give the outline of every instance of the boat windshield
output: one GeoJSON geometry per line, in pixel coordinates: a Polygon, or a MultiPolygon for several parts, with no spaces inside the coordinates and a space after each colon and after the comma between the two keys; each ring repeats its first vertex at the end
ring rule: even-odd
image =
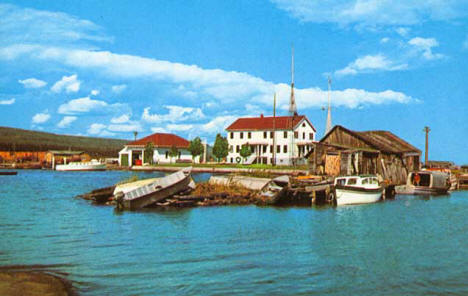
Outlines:
{"type": "Polygon", "coordinates": [[[347,184],[348,185],[356,185],[357,183],[357,178],[349,178],[347,184]]]}

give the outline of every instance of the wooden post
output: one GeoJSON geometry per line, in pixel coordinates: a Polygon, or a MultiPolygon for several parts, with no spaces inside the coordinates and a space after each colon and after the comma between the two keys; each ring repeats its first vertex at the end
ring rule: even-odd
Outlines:
{"type": "Polygon", "coordinates": [[[425,166],[427,169],[428,165],[428,151],[429,147],[428,136],[430,131],[431,131],[429,127],[427,126],[426,126],[423,131],[425,132],[425,166]]]}

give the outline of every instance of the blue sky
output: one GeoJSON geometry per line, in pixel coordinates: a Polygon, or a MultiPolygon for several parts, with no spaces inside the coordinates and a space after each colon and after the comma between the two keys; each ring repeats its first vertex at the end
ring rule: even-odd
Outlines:
{"type": "Polygon", "coordinates": [[[136,129],[141,137],[159,131],[176,133],[190,139],[198,135],[212,143],[214,136],[238,117],[272,113],[273,93],[278,93],[279,114],[286,114],[289,95],[291,47],[294,43],[296,69],[295,73],[296,97],[299,113],[307,115],[322,137],[327,113],[321,110],[327,101],[327,75],[332,77],[332,122],[356,130],[390,130],[422,150],[424,146],[423,126],[430,125],[430,159],[453,160],[459,163],[468,163],[468,110],[466,98],[468,91],[468,2],[464,0],[399,1],[381,0],[298,1],[288,0],[254,1],[121,1],[16,1],[0,2],[0,125],[59,133],[131,139],[136,129]]]}

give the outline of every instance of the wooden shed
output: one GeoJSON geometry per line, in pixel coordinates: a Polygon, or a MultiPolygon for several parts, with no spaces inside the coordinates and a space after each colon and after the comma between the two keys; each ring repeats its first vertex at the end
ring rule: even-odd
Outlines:
{"type": "Polygon", "coordinates": [[[45,160],[48,166],[54,168],[56,164],[62,164],[66,162],[81,162],[90,161],[91,159],[90,155],[82,151],[74,151],[64,150],[60,151],[56,150],[52,150],[47,152],[45,156],[45,160]]]}
{"type": "Polygon", "coordinates": [[[392,133],[388,131],[374,131],[356,132],[337,125],[318,142],[316,142],[307,156],[309,160],[309,169],[312,174],[323,174],[333,176],[359,174],[379,174],[392,184],[405,184],[407,175],[410,171],[416,171],[420,169],[420,163],[421,151],[392,133]]]}

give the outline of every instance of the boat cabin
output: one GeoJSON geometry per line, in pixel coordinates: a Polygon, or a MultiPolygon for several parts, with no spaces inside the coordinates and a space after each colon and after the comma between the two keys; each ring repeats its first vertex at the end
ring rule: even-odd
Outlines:
{"type": "Polygon", "coordinates": [[[335,179],[335,186],[346,186],[363,187],[371,185],[379,185],[379,181],[377,177],[375,176],[347,176],[345,177],[339,177],[335,179]]]}
{"type": "Polygon", "coordinates": [[[408,175],[407,185],[417,186],[417,187],[440,188],[445,188],[450,185],[449,182],[449,176],[447,173],[436,171],[420,171],[418,172],[413,172],[408,175]]]}

